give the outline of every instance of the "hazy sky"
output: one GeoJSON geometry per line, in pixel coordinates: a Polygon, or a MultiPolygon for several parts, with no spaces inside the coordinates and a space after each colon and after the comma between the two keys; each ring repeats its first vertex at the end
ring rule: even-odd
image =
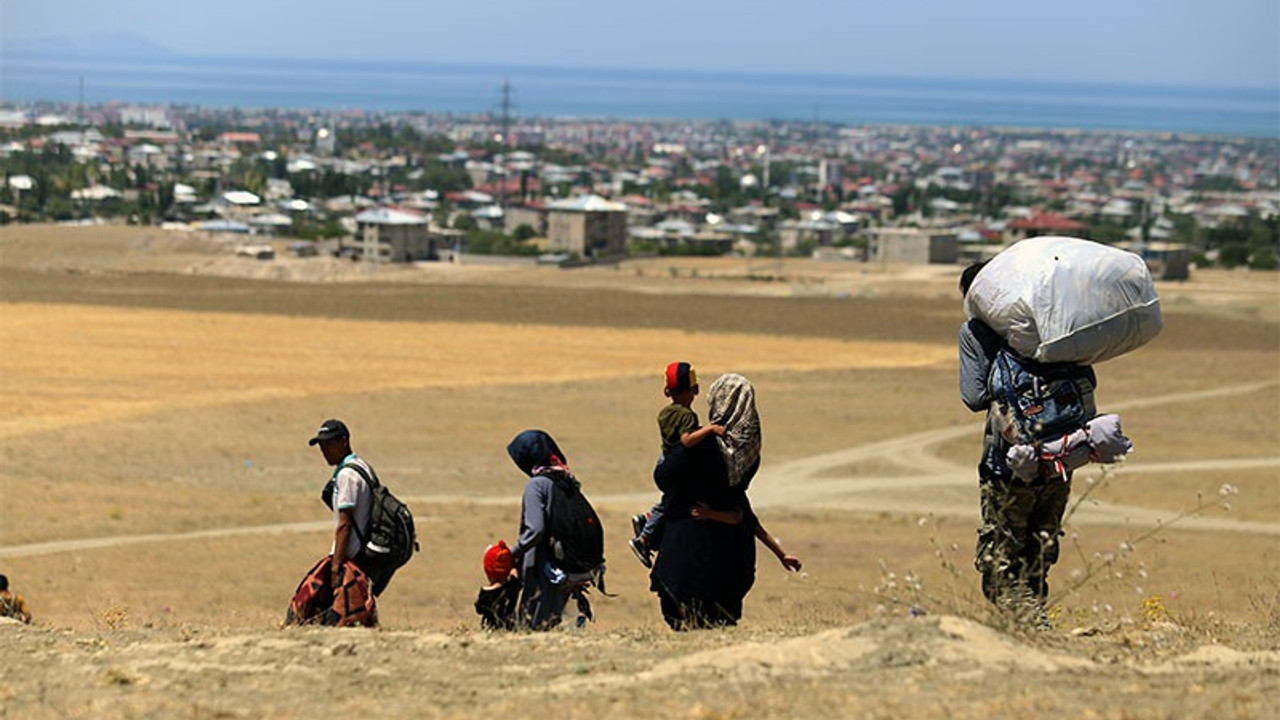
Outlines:
{"type": "Polygon", "coordinates": [[[132,34],[181,53],[228,56],[361,58],[517,65],[594,66],[651,69],[700,69],[818,73],[852,75],[1141,83],[1274,88],[1280,81],[1280,3],[1275,0],[941,0],[648,0],[636,3],[572,0],[221,0],[210,2],[183,0],[0,0],[0,36],[5,42],[64,37],[79,45],[85,39],[132,34]]]}

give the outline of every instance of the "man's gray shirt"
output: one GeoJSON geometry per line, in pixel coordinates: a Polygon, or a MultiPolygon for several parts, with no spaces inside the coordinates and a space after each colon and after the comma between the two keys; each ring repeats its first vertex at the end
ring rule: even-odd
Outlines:
{"type": "Polygon", "coordinates": [[[988,385],[992,363],[1001,345],[1001,338],[988,326],[979,320],[970,320],[961,326],[959,337],[959,378],[961,399],[970,410],[976,412],[988,409],[991,401],[988,385]]]}

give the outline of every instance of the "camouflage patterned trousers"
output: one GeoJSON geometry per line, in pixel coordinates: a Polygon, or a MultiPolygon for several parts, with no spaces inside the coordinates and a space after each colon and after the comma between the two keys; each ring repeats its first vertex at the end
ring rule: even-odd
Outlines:
{"type": "Polygon", "coordinates": [[[1048,592],[1047,573],[1059,556],[1062,518],[1070,495],[1071,483],[1060,478],[1045,478],[1031,484],[985,476],[980,484],[982,524],[978,531],[975,566],[982,576],[982,591],[989,601],[1015,615],[1030,620],[1042,618],[1048,592]]]}

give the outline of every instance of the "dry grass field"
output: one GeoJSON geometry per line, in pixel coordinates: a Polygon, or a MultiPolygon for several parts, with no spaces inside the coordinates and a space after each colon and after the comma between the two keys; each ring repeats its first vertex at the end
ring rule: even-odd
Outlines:
{"type": "Polygon", "coordinates": [[[1105,718],[1275,718],[1280,698],[1280,285],[1274,275],[1201,271],[1189,283],[1160,287],[1167,328],[1149,347],[1099,366],[1099,409],[1120,412],[1138,451],[1116,471],[1079,473],[1065,556],[1052,574],[1057,628],[1031,637],[1003,626],[982,603],[970,559],[978,510],[974,473],[981,422],[957,400],[954,337],[962,318],[953,268],[884,268],[796,261],[642,259],[600,269],[444,266],[393,268],[289,258],[267,263],[233,258],[221,240],[141,229],[8,226],[0,233],[0,568],[31,603],[35,626],[0,625],[0,651],[11,669],[0,677],[0,718],[290,718],[344,712],[396,717],[560,716],[565,717],[995,717],[1031,714],[1105,718]],[[661,367],[675,358],[693,361],[705,383],[724,371],[744,372],[755,381],[765,435],[764,466],[750,493],[764,522],[806,566],[788,575],[764,551],[740,628],[676,635],[663,626],[644,571],[625,548],[627,517],[653,502],[661,367]],[[596,598],[597,623],[544,635],[491,636],[478,631],[472,607],[485,546],[515,534],[522,477],[505,456],[505,442],[525,427],[543,427],[558,439],[606,523],[610,598],[596,598]],[[381,598],[382,628],[376,632],[279,629],[285,606],[300,576],[330,545],[331,521],[317,494],[329,471],[306,439],[330,415],[349,422],[355,447],[416,511],[424,548],[381,598]]]}

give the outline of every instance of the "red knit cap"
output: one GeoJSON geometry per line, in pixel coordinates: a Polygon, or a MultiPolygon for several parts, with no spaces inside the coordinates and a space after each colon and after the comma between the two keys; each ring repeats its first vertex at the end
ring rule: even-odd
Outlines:
{"type": "Polygon", "coordinates": [[[497,583],[505,581],[513,568],[513,560],[511,552],[505,541],[501,540],[488,548],[484,554],[483,563],[484,570],[490,583],[497,583]]]}
{"type": "Polygon", "coordinates": [[[673,362],[668,365],[664,373],[665,387],[668,392],[679,392],[684,391],[698,384],[696,373],[688,362],[673,362]]]}

